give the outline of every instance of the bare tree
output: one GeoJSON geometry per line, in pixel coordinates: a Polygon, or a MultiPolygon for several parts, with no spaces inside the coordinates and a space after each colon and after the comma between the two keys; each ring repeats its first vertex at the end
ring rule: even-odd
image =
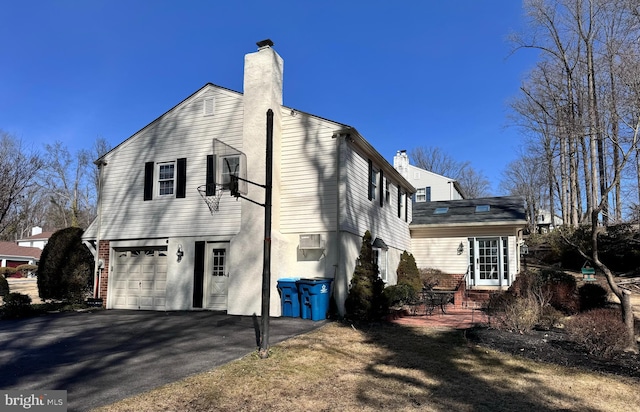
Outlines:
{"type": "Polygon", "coordinates": [[[414,165],[423,169],[457,180],[467,198],[474,198],[488,196],[490,192],[490,183],[484,174],[473,169],[469,161],[457,161],[438,147],[422,147],[417,147],[410,151],[410,156],[414,165]]]}
{"type": "Polygon", "coordinates": [[[538,160],[538,156],[534,153],[530,154],[522,153],[517,159],[509,163],[503,173],[503,178],[500,184],[501,189],[511,195],[524,197],[528,216],[528,228],[530,233],[537,232],[537,222],[536,218],[544,206],[545,190],[545,184],[546,178],[544,164],[538,160]]]}
{"type": "MultiPolygon", "coordinates": [[[[550,84],[563,86],[548,88],[550,95],[543,99],[540,93],[528,93],[527,98],[531,98],[555,120],[556,137],[560,142],[561,188],[568,188],[569,215],[572,226],[584,222],[591,225],[591,252],[587,253],[577,245],[572,245],[605,274],[611,290],[622,302],[622,317],[628,329],[629,347],[638,350],[634,340],[633,319],[628,294],[615,283],[612,271],[599,259],[598,236],[604,231],[609,220],[609,199],[614,194],[616,211],[622,207],[620,183],[624,172],[638,152],[638,134],[640,127],[640,81],[638,75],[640,51],[637,41],[640,36],[640,5],[637,0],[525,0],[525,9],[530,19],[531,29],[527,39],[513,37],[519,48],[532,48],[541,52],[541,59],[547,66],[560,68],[550,84]],[[568,185],[565,181],[565,165],[568,165],[568,185]],[[582,214],[582,201],[586,202],[586,214],[582,214]]],[[[640,172],[636,177],[640,181],[640,172]]]]}
{"type": "Polygon", "coordinates": [[[12,234],[16,234],[20,217],[21,210],[29,190],[35,182],[35,176],[44,165],[38,153],[28,151],[22,146],[22,142],[13,136],[0,130],[0,176],[3,176],[0,180],[0,236],[6,238],[12,234]]]}
{"type": "Polygon", "coordinates": [[[410,156],[414,165],[420,168],[430,171],[434,173],[452,178],[456,178],[460,176],[465,168],[470,167],[470,163],[457,161],[438,147],[429,147],[419,146],[410,151],[410,156]]]}
{"type": "Polygon", "coordinates": [[[61,142],[45,145],[48,160],[42,173],[42,186],[47,191],[52,209],[50,218],[55,222],[56,226],[62,226],[87,227],[92,219],[92,183],[88,171],[90,164],[90,156],[88,150],[79,150],[73,156],[61,142]]]}
{"type": "Polygon", "coordinates": [[[491,186],[490,182],[484,174],[470,167],[466,167],[461,173],[461,175],[456,178],[467,198],[478,198],[490,196],[491,186]]]}

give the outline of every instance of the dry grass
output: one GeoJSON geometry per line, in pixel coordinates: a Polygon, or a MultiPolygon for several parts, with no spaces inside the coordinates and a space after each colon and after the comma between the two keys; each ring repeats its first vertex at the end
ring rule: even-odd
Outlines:
{"type": "Polygon", "coordinates": [[[548,411],[555,410],[578,411],[634,411],[640,409],[640,394],[637,390],[639,381],[533,362],[468,345],[461,331],[384,324],[367,330],[358,330],[333,322],[316,331],[287,341],[272,348],[271,356],[263,361],[254,354],[209,372],[191,377],[100,409],[98,411],[308,411],[416,410],[435,411],[548,411]]]}

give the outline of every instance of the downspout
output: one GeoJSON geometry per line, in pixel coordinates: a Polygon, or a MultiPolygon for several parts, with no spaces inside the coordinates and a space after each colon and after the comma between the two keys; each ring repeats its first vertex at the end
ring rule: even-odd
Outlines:
{"type": "Polygon", "coordinates": [[[338,281],[342,281],[341,270],[341,255],[342,245],[341,241],[342,239],[340,227],[341,217],[340,197],[341,191],[341,164],[340,160],[342,143],[342,136],[338,133],[336,136],[336,186],[337,190],[336,197],[336,243],[337,247],[336,254],[336,259],[334,277],[334,282],[335,286],[334,291],[334,299],[336,299],[336,303],[340,316],[344,316],[343,302],[337,303],[337,295],[336,291],[343,285],[338,283],[338,281]]]}
{"type": "Polygon", "coordinates": [[[96,163],[99,169],[98,178],[98,188],[97,211],[96,245],[96,252],[94,268],[94,298],[98,299],[101,297],[100,294],[101,273],[103,269],[104,262],[100,258],[100,249],[101,225],[102,212],[101,207],[102,189],[102,180],[103,168],[107,163],[101,159],[96,163]]]}

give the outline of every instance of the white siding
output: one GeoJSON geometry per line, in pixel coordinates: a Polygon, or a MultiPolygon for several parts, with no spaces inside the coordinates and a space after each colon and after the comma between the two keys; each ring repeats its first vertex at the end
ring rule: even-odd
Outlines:
{"type": "Polygon", "coordinates": [[[450,274],[463,274],[467,272],[468,262],[468,242],[467,237],[448,237],[444,238],[412,238],[411,243],[412,253],[419,268],[434,268],[450,274]],[[457,252],[457,248],[462,241],[464,248],[464,252],[458,256],[457,252]]]}
{"type": "MultiPolygon", "coordinates": [[[[344,146],[341,161],[344,166],[341,170],[343,174],[344,191],[341,195],[341,229],[360,236],[362,236],[366,230],[370,231],[374,239],[378,237],[383,239],[388,246],[401,250],[409,250],[410,246],[409,229],[409,223],[411,219],[411,200],[408,201],[408,223],[405,219],[404,213],[398,218],[398,186],[396,182],[391,181],[390,190],[390,201],[381,207],[378,196],[375,200],[368,200],[368,160],[349,146],[344,146]]],[[[383,185],[382,190],[383,195],[385,190],[383,185]]],[[[385,173],[385,182],[388,177],[385,173]]]]}
{"type": "Polygon", "coordinates": [[[430,187],[431,189],[431,201],[455,200],[462,198],[453,186],[453,179],[410,165],[408,166],[408,180],[416,189],[430,187]]]}
{"type": "Polygon", "coordinates": [[[206,156],[212,153],[212,139],[217,138],[241,149],[242,140],[242,101],[240,95],[214,86],[208,85],[120,145],[105,157],[107,164],[104,168],[102,187],[102,208],[101,239],[150,238],[180,236],[195,236],[209,233],[230,234],[237,232],[239,226],[240,210],[234,199],[226,196],[222,199],[219,212],[212,216],[196,188],[206,183],[206,156]],[[145,162],[173,161],[178,158],[187,158],[186,186],[186,199],[170,198],[143,200],[145,162]],[[215,113],[212,117],[203,115],[204,97],[215,97],[215,113]]]}
{"type": "Polygon", "coordinates": [[[280,212],[282,233],[311,233],[336,230],[336,196],[337,192],[336,159],[336,139],[332,137],[334,131],[341,127],[337,124],[297,112],[292,115],[290,109],[282,108],[282,138],[280,212]]]}

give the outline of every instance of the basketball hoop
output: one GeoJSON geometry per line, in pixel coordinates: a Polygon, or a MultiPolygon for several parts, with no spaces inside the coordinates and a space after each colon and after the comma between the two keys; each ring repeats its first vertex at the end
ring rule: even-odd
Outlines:
{"type": "Polygon", "coordinates": [[[212,215],[219,210],[219,205],[224,189],[223,185],[216,184],[215,189],[212,194],[208,194],[207,185],[202,185],[197,188],[200,195],[203,199],[207,205],[212,215]]]}

